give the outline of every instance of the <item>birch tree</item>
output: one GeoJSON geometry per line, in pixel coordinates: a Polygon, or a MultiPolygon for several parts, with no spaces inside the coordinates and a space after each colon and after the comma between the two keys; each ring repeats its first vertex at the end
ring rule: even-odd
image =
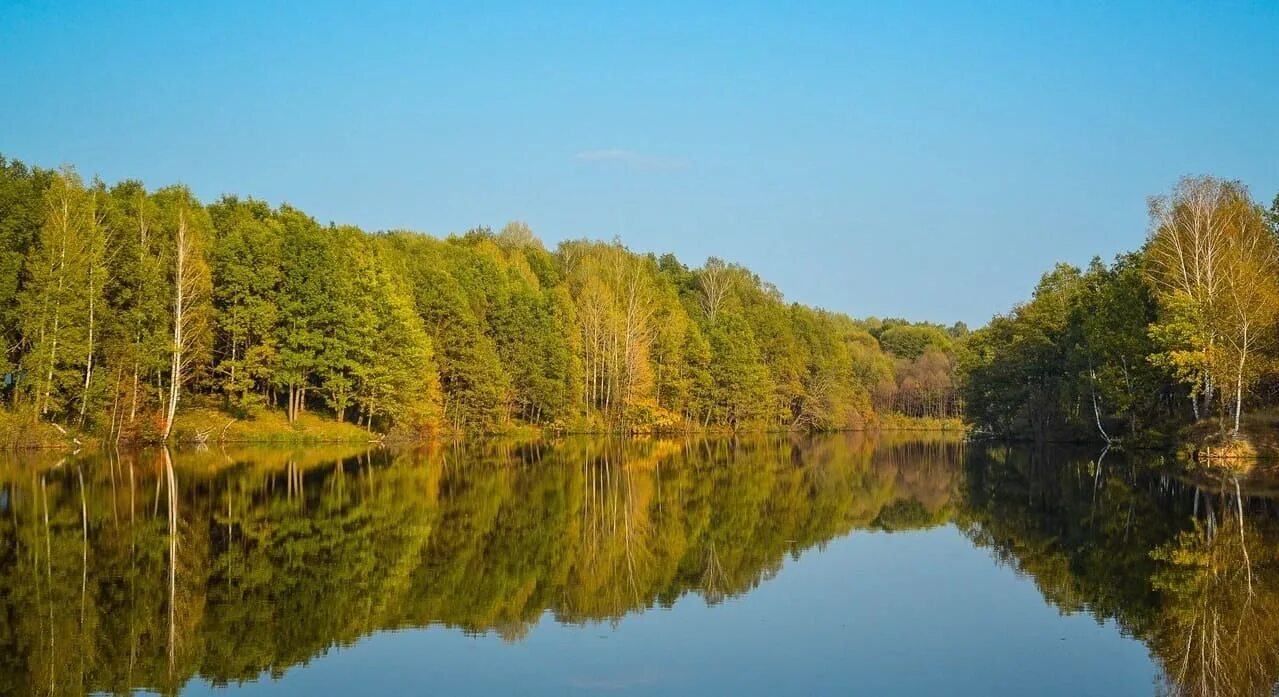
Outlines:
{"type": "Polygon", "coordinates": [[[622,377],[621,404],[623,409],[630,404],[642,393],[647,396],[652,377],[650,351],[658,330],[654,321],[658,307],[657,291],[653,277],[653,271],[645,259],[619,254],[617,273],[619,277],[623,323],[621,328],[622,338],[622,377]]]}
{"type": "Polygon", "coordinates": [[[574,242],[562,248],[561,255],[572,260],[568,282],[577,307],[585,384],[584,395],[588,406],[598,409],[612,422],[624,421],[628,407],[639,401],[648,401],[653,395],[653,378],[651,352],[658,330],[656,319],[664,303],[659,287],[656,265],[651,258],[633,255],[616,241],[610,244],[574,242]]]}
{"type": "Polygon", "coordinates": [[[698,275],[697,280],[700,291],[700,304],[707,320],[713,322],[723,307],[733,286],[734,279],[733,270],[721,259],[714,257],[709,257],[698,275]]]}
{"type": "Polygon", "coordinates": [[[25,379],[33,410],[43,416],[58,416],[71,414],[73,398],[81,395],[88,363],[90,376],[96,310],[102,294],[101,273],[102,227],[96,206],[95,193],[87,189],[74,171],[68,168],[54,176],[43,196],[44,215],[36,249],[26,263],[27,282],[21,302],[22,331],[27,350],[24,362],[25,379]]]}
{"type": "Polygon", "coordinates": [[[1197,418],[1208,414],[1218,382],[1214,371],[1223,331],[1223,303],[1229,287],[1231,249],[1246,221],[1251,206],[1241,185],[1210,177],[1188,177],[1181,180],[1170,195],[1151,198],[1149,202],[1151,229],[1147,250],[1152,279],[1157,288],[1163,319],[1152,329],[1166,350],[1158,358],[1191,386],[1192,403],[1197,418]]]}
{"type": "Polygon", "coordinates": [[[184,187],[171,187],[155,194],[161,209],[166,234],[170,243],[170,292],[172,301],[170,319],[171,338],[169,350],[170,358],[165,411],[161,439],[167,441],[171,435],[184,384],[195,366],[204,360],[209,338],[211,311],[210,301],[211,281],[205,250],[212,228],[207,212],[184,187]]]}
{"type": "Polygon", "coordinates": [[[1250,216],[1247,211],[1241,212],[1239,230],[1231,237],[1221,315],[1222,363],[1219,374],[1231,376],[1234,384],[1233,415],[1233,432],[1236,436],[1240,429],[1245,393],[1266,368],[1262,349],[1273,342],[1275,331],[1275,321],[1279,314],[1279,250],[1258,209],[1254,206],[1250,216]]]}
{"type": "Polygon", "coordinates": [[[104,289],[109,271],[108,251],[111,245],[107,228],[104,224],[106,203],[105,189],[100,182],[96,182],[89,192],[85,268],[87,312],[86,333],[86,346],[84,350],[84,374],[78,418],[80,427],[84,426],[91,397],[96,357],[100,347],[104,289]]]}

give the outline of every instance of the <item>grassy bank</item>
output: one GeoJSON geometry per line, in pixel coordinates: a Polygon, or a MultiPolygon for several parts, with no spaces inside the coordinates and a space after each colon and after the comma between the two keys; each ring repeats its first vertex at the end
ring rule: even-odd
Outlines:
{"type": "Polygon", "coordinates": [[[76,447],[77,443],[75,435],[66,432],[52,424],[41,420],[30,414],[18,413],[0,410],[0,449],[9,450],[38,449],[63,449],[76,447]]]}
{"type": "MultiPolygon", "coordinates": [[[[248,418],[234,415],[212,406],[197,406],[180,411],[175,422],[171,439],[176,443],[310,444],[321,443],[365,443],[384,439],[421,441],[421,437],[380,434],[351,423],[339,422],[327,415],[306,413],[290,423],[282,411],[265,411],[248,418]]],[[[73,432],[26,414],[0,411],[0,450],[41,449],[67,449],[94,445],[99,439],[92,435],[73,432]]],[[[573,434],[592,435],[670,435],[732,436],[734,431],[720,426],[703,427],[693,424],[680,424],[676,427],[632,429],[624,431],[609,427],[601,421],[584,419],[570,424],[559,424],[545,428],[524,424],[513,424],[481,434],[453,434],[453,436],[483,435],[534,439],[548,436],[573,434]]],[[[871,431],[964,432],[965,424],[958,418],[945,419],[910,417],[898,414],[888,414],[861,430],[871,431]]],[[[158,440],[160,425],[147,423],[147,428],[129,432],[121,443],[138,444],[152,443],[158,440]]],[[[748,430],[739,433],[767,432],[748,430]]]]}
{"type": "Polygon", "coordinates": [[[1227,418],[1204,419],[1183,429],[1181,436],[1183,453],[1199,462],[1232,469],[1247,470],[1259,462],[1279,460],[1279,410],[1268,410],[1244,415],[1240,423],[1239,431],[1235,434],[1233,419],[1227,418]]]}
{"type": "Polygon", "coordinates": [[[963,419],[958,417],[941,418],[933,417],[917,417],[894,413],[880,416],[878,430],[927,431],[946,431],[965,432],[968,428],[963,419]]]}
{"type": "Polygon", "coordinates": [[[376,441],[380,436],[359,426],[312,414],[303,414],[293,422],[289,422],[282,411],[266,411],[249,418],[238,418],[223,411],[209,408],[198,408],[181,412],[174,421],[173,438],[179,442],[272,443],[346,443],[376,441]]]}

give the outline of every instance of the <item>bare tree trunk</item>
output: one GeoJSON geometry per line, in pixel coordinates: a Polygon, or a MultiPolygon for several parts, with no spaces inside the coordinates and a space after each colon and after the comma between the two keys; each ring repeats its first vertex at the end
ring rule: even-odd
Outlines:
{"type": "Polygon", "coordinates": [[[133,368],[131,398],[131,402],[129,420],[131,424],[135,422],[137,412],[139,377],[139,364],[135,357],[133,368]]]}
{"type": "Polygon", "coordinates": [[[162,440],[168,441],[171,434],[180,395],[183,365],[184,333],[186,321],[186,293],[189,250],[187,236],[188,232],[184,213],[180,211],[176,234],[175,267],[175,292],[173,310],[173,342],[171,352],[171,368],[167,409],[162,440]]]}
{"type": "Polygon", "coordinates": [[[85,372],[79,418],[79,423],[82,428],[86,419],[87,403],[93,370],[94,359],[95,315],[96,306],[93,285],[93,266],[91,262],[89,273],[89,288],[88,343],[85,372]]]}
{"type": "Polygon", "coordinates": [[[1241,420],[1245,365],[1248,352],[1248,330],[1245,324],[1243,331],[1243,341],[1238,366],[1237,373],[1236,394],[1234,420],[1234,429],[1233,434],[1236,438],[1239,433],[1241,420]]]}
{"type": "MultiPolygon", "coordinates": [[[[135,337],[131,402],[129,420],[131,424],[135,422],[137,413],[140,364],[138,356],[143,344],[142,321],[138,320],[135,337]]],[[[149,230],[144,213],[145,194],[141,194],[138,202],[139,264],[141,265],[147,253],[148,236],[149,230]]],[[[139,279],[136,286],[135,291],[141,294],[143,290],[143,282],[139,279]]]]}
{"type": "Polygon", "coordinates": [[[1135,409],[1136,399],[1135,401],[1131,375],[1126,357],[1120,356],[1120,364],[1122,369],[1128,401],[1128,422],[1130,435],[1136,436],[1137,431],[1137,421],[1135,409]]]}
{"type": "Polygon", "coordinates": [[[1214,384],[1212,379],[1212,375],[1210,371],[1205,371],[1204,380],[1203,409],[1202,407],[1203,416],[1210,417],[1212,412],[1212,400],[1214,388],[1214,384]]]}
{"type": "Polygon", "coordinates": [[[46,387],[41,398],[39,411],[42,415],[47,413],[51,396],[58,344],[60,325],[62,296],[66,271],[65,269],[68,237],[71,233],[69,202],[64,198],[62,202],[62,230],[58,267],[58,276],[57,289],[54,299],[54,315],[52,329],[51,345],[46,380],[46,387]]]}
{"type": "Polygon", "coordinates": [[[113,392],[112,408],[109,435],[114,443],[118,443],[119,439],[118,420],[120,408],[120,382],[123,376],[122,371],[118,368],[114,370],[116,377],[113,392]]]}
{"type": "Polygon", "coordinates": [[[1091,396],[1093,409],[1097,427],[1106,444],[1111,444],[1111,439],[1103,427],[1095,388],[1096,378],[1095,372],[1090,366],[1091,386],[1091,396]]]}
{"type": "Polygon", "coordinates": [[[231,342],[230,379],[232,389],[237,391],[243,399],[244,392],[238,390],[236,384],[237,344],[238,343],[234,338],[231,342]]]}

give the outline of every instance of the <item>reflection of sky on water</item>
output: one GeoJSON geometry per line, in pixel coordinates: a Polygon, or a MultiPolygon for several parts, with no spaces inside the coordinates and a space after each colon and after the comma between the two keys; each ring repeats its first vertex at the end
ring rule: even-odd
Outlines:
{"type": "MultiPolygon", "coordinates": [[[[709,608],[702,599],[688,595],[671,607],[628,616],[616,624],[560,625],[547,615],[522,641],[511,644],[492,634],[472,638],[444,628],[378,634],[317,659],[304,669],[292,669],[279,681],[243,685],[244,695],[359,694],[514,694],[529,695],[598,694],[807,695],[838,694],[879,695],[1150,695],[1156,671],[1142,643],[1122,636],[1111,621],[1100,625],[1085,614],[1064,616],[1045,602],[1032,583],[978,549],[952,525],[907,534],[856,532],[786,563],[780,574],[749,593],[709,608]]],[[[203,684],[191,685],[190,695],[222,694],[203,684]]]]}

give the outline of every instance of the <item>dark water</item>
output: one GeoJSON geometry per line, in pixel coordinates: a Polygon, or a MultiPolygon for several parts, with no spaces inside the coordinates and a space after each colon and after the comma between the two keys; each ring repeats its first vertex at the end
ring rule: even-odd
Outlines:
{"type": "Polygon", "coordinates": [[[0,694],[35,695],[148,692],[194,694],[699,694],[1024,695],[1270,694],[1279,672],[1279,511],[1262,481],[1176,476],[1167,465],[1084,452],[988,447],[929,437],[839,435],[730,441],[611,441],[579,439],[519,446],[495,444],[404,451],[345,449],[142,452],[77,457],[11,456],[0,464],[0,694]]]}

